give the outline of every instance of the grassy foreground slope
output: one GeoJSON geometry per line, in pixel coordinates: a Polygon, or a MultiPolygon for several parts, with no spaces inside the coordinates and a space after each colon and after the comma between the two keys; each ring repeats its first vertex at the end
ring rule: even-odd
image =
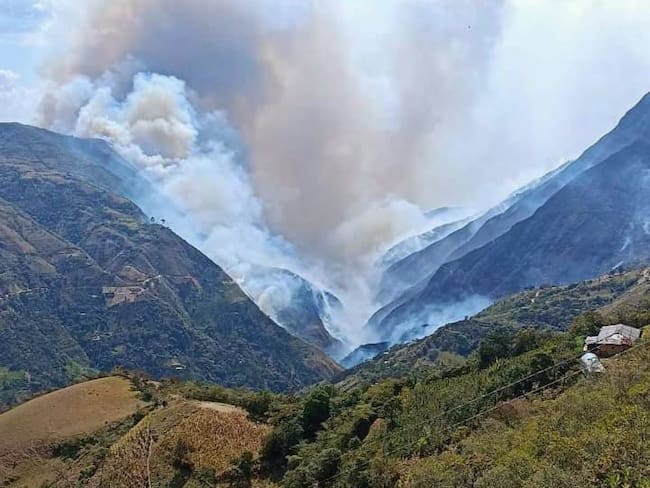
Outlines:
{"type": "Polygon", "coordinates": [[[390,351],[371,363],[374,368],[361,367],[334,387],[324,385],[309,392],[304,403],[311,408],[278,411],[270,440],[263,450],[262,460],[274,477],[290,488],[327,487],[493,487],[573,486],[650,487],[648,430],[650,426],[650,338],[647,331],[637,350],[606,362],[606,372],[598,379],[584,379],[578,362],[585,336],[594,334],[600,326],[620,321],[640,328],[650,325],[650,287],[647,270],[612,273],[601,278],[566,286],[530,290],[502,301],[468,321],[446,327],[445,334],[473,339],[464,356],[444,350],[427,359],[424,344],[444,339],[443,335],[390,351]],[[471,321],[480,319],[481,329],[471,328],[471,321]]]}
{"type": "MultiPolygon", "coordinates": [[[[221,386],[171,380],[153,382],[132,374],[145,406],[126,419],[108,424],[94,432],[57,441],[40,450],[19,449],[0,457],[0,478],[10,479],[6,486],[61,486],[206,487],[353,487],[357,488],[392,487],[599,487],[626,488],[650,486],[650,342],[648,330],[634,348],[605,362],[606,372],[598,377],[585,377],[578,366],[584,338],[615,319],[641,327],[650,324],[650,303],[645,272],[627,276],[626,272],[561,290],[529,291],[535,299],[544,296],[547,303],[562,303],[567,293],[584,286],[585,298],[599,290],[608,296],[598,314],[592,310],[574,317],[564,332],[551,333],[531,327],[496,327],[484,334],[476,349],[465,358],[457,354],[455,364],[419,364],[417,373],[340,385],[323,384],[293,395],[227,389],[221,386]],[[626,283],[618,292],[614,283],[626,283]]],[[[521,295],[512,297],[512,308],[496,308],[501,316],[529,316],[524,309],[530,300],[521,295]]],[[[577,294],[562,307],[581,300],[577,294]]]]}
{"type": "Polygon", "coordinates": [[[578,320],[571,333],[544,340],[533,349],[509,358],[502,358],[485,367],[470,365],[445,373],[435,371],[414,383],[407,380],[386,379],[361,392],[343,393],[330,387],[318,387],[299,397],[227,390],[222,387],[173,382],[136,382],[149,404],[131,417],[107,425],[90,434],[59,439],[49,450],[29,451],[23,456],[0,455],[0,479],[6,480],[4,486],[175,487],[368,487],[543,487],[647,487],[650,480],[650,342],[645,338],[635,349],[605,361],[606,372],[595,378],[584,378],[576,369],[577,334],[583,333],[583,320],[578,320]],[[211,400],[230,400],[248,409],[220,403],[211,400]]]}
{"type": "Polygon", "coordinates": [[[110,447],[108,454],[86,485],[109,488],[115,486],[172,486],[215,486],[219,481],[228,487],[242,477],[235,467],[236,463],[251,465],[262,445],[263,439],[270,429],[267,425],[249,420],[245,411],[235,409],[211,408],[209,404],[177,400],[164,408],[154,411],[142,420],[125,435],[110,447]]]}
{"type": "Polygon", "coordinates": [[[145,404],[138,398],[129,381],[125,378],[112,376],[81,383],[37,397],[0,415],[0,453],[13,449],[26,447],[41,442],[52,442],[72,436],[93,432],[101,428],[108,422],[116,422],[134,413],[145,404]]]}
{"type": "MultiPolygon", "coordinates": [[[[486,367],[480,367],[475,358],[463,367],[445,372],[434,371],[416,381],[389,379],[381,381],[365,390],[346,393],[322,390],[329,406],[320,428],[313,432],[305,429],[305,411],[279,421],[272,435],[276,440],[275,451],[266,449],[264,461],[275,462],[284,486],[289,488],[328,487],[409,487],[498,487],[502,488],[563,487],[650,487],[650,361],[650,343],[646,337],[635,350],[605,361],[606,372],[597,378],[584,378],[576,361],[579,356],[579,335],[564,334],[544,341],[540,346],[513,357],[497,359],[486,367]]],[[[582,324],[579,320],[574,331],[578,332],[582,324]]]]}
{"type": "MultiPolygon", "coordinates": [[[[271,427],[264,422],[252,420],[244,409],[230,404],[187,398],[182,391],[190,385],[171,382],[160,384],[133,377],[133,381],[123,377],[109,377],[77,384],[34,399],[0,415],[0,485],[14,488],[83,486],[105,488],[232,486],[250,479],[256,458],[271,427]]],[[[233,396],[226,398],[244,404],[265,398],[265,394],[218,390],[233,396]]],[[[252,486],[271,486],[270,482],[259,479],[252,486]]]]}
{"type": "Polygon", "coordinates": [[[401,463],[397,469],[401,471],[399,486],[406,487],[485,487],[520,488],[650,487],[650,355],[650,345],[647,341],[639,349],[605,361],[606,373],[591,381],[584,380],[555,398],[507,403],[481,423],[477,430],[453,443],[443,453],[401,463]]]}

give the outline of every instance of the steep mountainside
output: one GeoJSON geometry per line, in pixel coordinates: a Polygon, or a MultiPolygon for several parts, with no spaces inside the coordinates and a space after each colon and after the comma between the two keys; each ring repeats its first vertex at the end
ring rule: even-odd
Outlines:
{"type": "MultiPolygon", "coordinates": [[[[602,138],[575,161],[567,164],[516,194],[498,210],[491,210],[487,219],[483,216],[445,238],[396,264],[387,273],[383,281],[408,282],[410,276],[416,278],[401,296],[378,311],[368,324],[386,331],[404,319],[406,308],[409,314],[425,305],[437,305],[438,298],[432,288],[453,288],[444,292],[443,300],[455,301],[459,298],[458,287],[466,287],[462,295],[470,296],[476,293],[493,298],[533,285],[537,285],[547,280],[553,283],[561,283],[596,276],[619,261],[602,260],[596,255],[591,263],[578,261],[575,266],[566,267],[569,252],[579,253],[589,250],[575,240],[589,241],[592,236],[585,234],[589,212],[582,214],[582,222],[577,222],[575,216],[587,207],[565,207],[566,222],[559,213],[553,223],[565,234],[557,238],[566,260],[556,260],[555,264],[563,264],[554,276],[539,270],[535,259],[542,260],[541,254],[525,263],[527,258],[508,269],[508,277],[504,277],[501,284],[483,285],[484,275],[475,265],[479,256],[495,258],[494,254],[500,248],[504,256],[510,252],[512,259],[519,261],[519,254],[525,250],[526,240],[542,254],[548,252],[552,255],[555,249],[545,249],[533,240],[551,227],[537,227],[537,231],[525,237],[520,235],[521,245],[504,247],[504,243],[511,242],[507,236],[521,232],[517,224],[527,222],[529,231],[535,226],[552,224],[537,219],[538,211],[551,204],[555,195],[568,184],[606,161],[612,166],[622,164],[620,159],[634,156],[627,147],[634,146],[637,153],[644,153],[650,140],[650,95],[646,95],[636,106],[625,115],[614,130],[602,138]],[[458,268],[459,272],[450,282],[445,276],[455,272],[458,268]],[[465,263],[456,269],[453,261],[465,263]]],[[[593,191],[589,194],[601,211],[608,211],[599,199],[598,191],[603,192],[604,200],[615,197],[616,189],[605,186],[593,191]]],[[[623,186],[626,178],[636,179],[633,171],[641,171],[641,181],[646,167],[642,164],[628,168],[625,177],[617,176],[623,186]]],[[[640,197],[647,188],[639,184],[628,189],[640,197]]],[[[590,182],[586,176],[581,183],[575,184],[584,191],[590,182]]],[[[595,210],[592,215],[594,219],[604,219],[606,215],[595,210]]],[[[611,256],[615,255],[613,242],[605,243],[605,248],[611,247],[611,256]]],[[[629,248],[623,259],[629,260],[633,249],[629,248]]],[[[565,198],[564,205],[580,204],[565,198]]],[[[643,252],[642,245],[633,250],[643,252]]],[[[610,214],[620,209],[612,208],[610,214]]],[[[626,195],[629,201],[635,197],[626,195]]],[[[498,267],[494,264],[492,274],[498,267]]],[[[553,234],[559,236],[558,229],[553,234]]],[[[545,241],[550,244],[548,236],[545,241]]]]}
{"type": "Polygon", "coordinates": [[[384,305],[378,309],[368,321],[367,328],[378,331],[381,338],[392,339],[381,331],[381,325],[385,318],[401,305],[412,299],[423,290],[431,276],[445,263],[453,252],[467,242],[491,219],[513,205],[516,200],[521,195],[515,195],[475,219],[471,219],[467,222],[450,223],[434,229],[427,235],[422,237],[430,240],[429,244],[424,247],[389,265],[382,274],[377,300],[384,305]]]}
{"type": "Polygon", "coordinates": [[[340,312],[342,305],[336,296],[315,286],[304,278],[286,269],[263,267],[252,268],[247,274],[246,282],[242,284],[248,292],[252,294],[256,302],[265,312],[290,333],[313,345],[335,357],[339,355],[343,348],[343,343],[331,335],[326,327],[333,323],[333,315],[340,312]]]}
{"type": "Polygon", "coordinates": [[[428,270],[417,267],[415,256],[425,249],[437,249],[435,244],[442,241],[453,233],[465,227],[472,220],[468,218],[436,226],[427,232],[406,239],[389,249],[381,258],[378,267],[385,270],[382,274],[378,293],[376,298],[379,303],[389,303],[397,298],[428,274],[428,270]]]}
{"type": "MultiPolygon", "coordinates": [[[[383,268],[387,268],[414,253],[445,237],[455,231],[461,228],[473,219],[468,216],[469,210],[459,207],[442,207],[425,213],[428,219],[428,230],[404,239],[391,247],[381,256],[377,265],[383,268]]],[[[386,290],[380,289],[380,294],[386,290]]]]}
{"type": "Polygon", "coordinates": [[[646,261],[650,256],[650,222],[647,217],[649,208],[647,196],[650,191],[650,146],[639,142],[626,148],[579,176],[557,193],[530,218],[514,226],[510,231],[494,241],[456,261],[443,265],[432,278],[423,291],[388,315],[381,325],[388,330],[419,312],[424,307],[438,306],[443,308],[449,304],[480,296],[495,299],[531,286],[538,286],[545,283],[569,283],[597,276],[619,265],[646,261]]]}
{"type": "Polygon", "coordinates": [[[383,342],[379,343],[372,343],[360,345],[342,359],[340,362],[345,368],[351,368],[363,362],[373,358],[387,350],[391,345],[387,342],[383,342]]]}
{"type": "MultiPolygon", "coordinates": [[[[23,160],[67,174],[72,174],[80,177],[94,185],[100,186],[138,203],[146,206],[145,210],[155,214],[162,212],[177,225],[185,225],[186,218],[180,210],[174,208],[137,169],[113,151],[106,142],[95,139],[82,139],[66,136],[41,129],[13,123],[0,124],[0,164],[9,158],[13,161],[23,160]],[[171,219],[174,212],[177,218],[171,219]]],[[[328,321],[328,307],[322,307],[324,297],[329,297],[326,301],[335,307],[338,299],[327,292],[320,290],[312,283],[286,270],[261,267],[251,271],[255,280],[259,282],[271,282],[275,275],[292,275],[301,282],[301,286],[314,292],[300,295],[300,300],[291,300],[286,302],[286,310],[274,305],[278,313],[276,322],[297,337],[302,338],[301,326],[295,319],[307,317],[310,327],[314,321],[309,319],[315,310],[318,314],[317,321],[321,324],[328,321]],[[264,271],[268,271],[268,276],[264,276],[264,271]]],[[[329,352],[336,352],[339,345],[337,340],[323,335],[324,341],[308,341],[329,352]]],[[[305,332],[304,336],[309,337],[310,332],[305,332]]]]}
{"type": "Polygon", "coordinates": [[[80,147],[104,144],[98,141],[80,143],[36,129],[13,125],[2,125],[0,133],[9,132],[0,145],[0,365],[11,372],[14,383],[19,372],[25,379],[21,388],[29,392],[64,384],[89,368],[107,370],[117,366],[144,370],[155,376],[177,376],[199,378],[229,385],[280,390],[300,387],[330,376],[340,368],[315,348],[290,335],[260,311],[223,270],[164,226],[151,224],[133,203],[108,190],[118,169],[128,172],[129,167],[106,171],[92,154],[84,156],[80,147]],[[70,142],[75,149],[71,153],[62,141],[70,142]],[[88,183],[90,177],[102,185],[88,183]]]}
{"type": "Polygon", "coordinates": [[[16,123],[0,123],[0,164],[27,164],[36,170],[50,169],[65,175],[73,175],[128,197],[132,193],[137,191],[148,183],[134,167],[114,152],[106,142],[96,139],[81,139],[56,133],[38,128],[16,123]]]}
{"type": "Polygon", "coordinates": [[[338,379],[346,387],[363,382],[373,382],[380,378],[418,375],[431,368],[457,363],[459,359],[472,353],[485,337],[496,330],[505,330],[512,333],[522,329],[532,329],[554,333],[567,330],[575,318],[584,313],[595,311],[602,315],[605,321],[612,323],[622,320],[620,312],[650,306],[650,267],[625,271],[617,271],[593,279],[565,285],[529,289],[502,299],[472,317],[442,326],[429,336],[408,344],[397,345],[373,359],[341,374],[338,379]]]}

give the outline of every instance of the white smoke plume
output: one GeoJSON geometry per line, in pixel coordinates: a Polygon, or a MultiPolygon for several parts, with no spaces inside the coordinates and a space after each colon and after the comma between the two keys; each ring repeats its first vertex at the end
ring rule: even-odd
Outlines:
{"type": "Polygon", "coordinates": [[[249,266],[259,264],[289,268],[333,290],[351,307],[344,321],[359,327],[372,309],[373,261],[398,236],[424,224],[426,217],[414,200],[429,190],[421,170],[437,140],[447,134],[437,126],[445,113],[456,113],[459,121],[477,89],[466,74],[468,65],[477,70],[485,61],[498,30],[499,2],[481,12],[470,2],[445,1],[433,7],[426,2],[390,2],[383,6],[362,2],[345,6],[304,2],[230,1],[116,0],[110,3],[90,2],[76,15],[78,24],[45,69],[45,93],[40,103],[39,124],[59,131],[110,140],[125,158],[142,166],[193,222],[183,233],[243,283],[249,266]],[[357,32],[354,19],[370,15],[377,20],[376,26],[365,32],[357,32]],[[397,30],[387,24],[397,18],[397,30]]]}
{"type": "Polygon", "coordinates": [[[100,137],[112,142],[114,148],[128,160],[140,166],[162,196],[135,193],[135,198],[145,210],[177,231],[227,270],[271,317],[276,318],[295,292],[296,282],[288,274],[276,273],[266,274],[262,271],[273,267],[297,269],[302,267],[295,258],[292,246],[280,236],[271,233],[265,223],[262,204],[255,194],[247,169],[243,146],[223,111],[199,111],[191,101],[193,94],[184,81],[172,76],[138,72],[133,77],[129,91],[119,96],[121,77],[112,72],[106,72],[96,80],[80,75],[49,91],[42,101],[41,112],[51,127],[83,137],[100,137]]]}
{"type": "Polygon", "coordinates": [[[208,112],[197,110],[190,101],[191,94],[184,81],[174,77],[155,74],[138,73],[133,77],[131,90],[119,100],[115,94],[114,77],[106,73],[97,81],[84,76],[76,77],[48,94],[43,100],[42,108],[49,118],[49,125],[63,132],[71,132],[82,137],[100,137],[109,140],[124,157],[142,167],[158,186],[183,212],[177,216],[173,213],[167,218],[171,226],[182,225],[173,219],[190,218],[194,229],[188,237],[229,270],[235,271],[243,264],[287,265],[290,247],[278,237],[273,237],[265,226],[261,203],[255,195],[236,137],[223,112],[208,112]]]}
{"type": "MultiPolygon", "coordinates": [[[[113,96],[119,99],[136,87],[128,76],[112,75],[128,62],[141,70],[173,76],[184,81],[192,93],[194,107],[200,112],[223,111],[240,134],[249,153],[250,173],[256,195],[265,203],[264,215],[271,228],[295,244],[301,253],[313,259],[334,259],[347,265],[375,248],[380,237],[357,235],[352,243],[345,231],[336,232],[369,213],[365,210],[393,195],[396,200],[419,201],[431,191],[426,164],[438,142],[448,136],[453,124],[461,122],[479,88],[472,80],[472,74],[484,67],[499,29],[500,1],[480,10],[470,1],[419,2],[352,2],[348,5],[310,2],[232,1],[117,0],[92,4],[63,54],[47,67],[50,78],[63,87],[82,75],[93,81],[112,78],[113,96]],[[377,20],[360,33],[354,22],[368,16],[377,20]],[[451,119],[441,127],[442,118],[451,119]]],[[[186,121],[180,120],[177,126],[131,127],[140,133],[110,133],[110,137],[131,138],[149,157],[159,149],[167,159],[186,153],[192,134],[173,132],[187,127],[186,121]]],[[[60,106],[44,103],[42,124],[55,127],[70,116],[65,99],[60,106]]],[[[104,93],[88,111],[102,109],[104,93]]],[[[111,127],[98,127],[99,131],[110,131],[111,127]]]]}
{"type": "MultiPolygon", "coordinates": [[[[323,2],[297,0],[42,0],[39,9],[51,8],[46,33],[53,46],[35,89],[40,95],[22,97],[28,101],[40,101],[36,123],[60,131],[109,139],[130,160],[140,165],[193,222],[169,222],[237,277],[244,277],[249,266],[259,264],[289,268],[336,292],[347,306],[349,335],[361,325],[373,307],[374,259],[403,233],[411,235],[426,222],[426,209],[448,205],[481,207],[499,200],[514,188],[580,151],[605,131],[650,85],[649,31],[650,8],[642,1],[598,2],[571,0],[558,4],[534,1],[410,0],[323,2]]],[[[2,93],[18,90],[15,78],[10,89],[0,90],[0,118],[25,118],[34,108],[6,105],[2,93]]]]}

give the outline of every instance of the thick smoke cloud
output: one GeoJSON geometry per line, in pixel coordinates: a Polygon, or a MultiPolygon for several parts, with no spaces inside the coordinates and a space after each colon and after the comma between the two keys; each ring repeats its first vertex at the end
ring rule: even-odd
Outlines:
{"type": "MultiPolygon", "coordinates": [[[[115,94],[114,75],[106,73],[99,81],[83,76],[78,76],[48,94],[42,101],[42,111],[49,116],[49,125],[64,132],[71,132],[83,137],[101,137],[111,141],[124,157],[142,167],[164,195],[179,208],[177,212],[165,207],[149,207],[175,227],[180,226],[187,237],[236,275],[242,264],[287,265],[291,251],[289,245],[278,237],[273,237],[265,226],[261,203],[255,195],[239,149],[239,142],[224,113],[218,111],[208,112],[197,110],[190,101],[191,95],[184,81],[171,76],[138,73],[133,77],[131,91],[120,99],[115,94]]],[[[142,195],[141,202],[147,207],[147,195],[142,195]]]]}
{"type": "Polygon", "coordinates": [[[257,294],[259,287],[246,278],[249,267],[259,264],[289,268],[335,291],[348,306],[341,321],[359,328],[374,307],[375,258],[398,236],[424,226],[427,220],[422,210],[432,189],[426,166],[453,124],[441,124],[442,119],[462,121],[477,91],[474,73],[484,68],[499,30],[500,2],[480,11],[470,1],[366,3],[332,4],[291,1],[230,1],[117,0],[87,4],[65,46],[46,66],[47,92],[40,103],[39,124],[59,131],[110,139],[125,157],[147,169],[184,213],[166,219],[179,231],[180,215],[191,215],[192,225],[183,222],[182,232],[257,294]],[[365,32],[356,28],[360,18],[369,19],[365,32]]]}
{"type": "Polygon", "coordinates": [[[191,101],[192,95],[185,82],[177,78],[158,74],[138,73],[133,76],[129,92],[119,97],[121,76],[107,71],[95,81],[86,76],[78,76],[52,90],[42,100],[41,111],[52,127],[84,137],[101,137],[111,141],[116,149],[128,160],[140,166],[155,184],[156,194],[133,194],[136,201],[150,214],[170,226],[224,267],[257,302],[261,309],[275,318],[288,304],[295,282],[286,274],[267,275],[259,270],[270,266],[293,269],[301,269],[290,244],[280,236],[271,234],[265,223],[262,204],[254,192],[246,167],[241,142],[222,111],[199,111],[191,101]]]}
{"type": "MultiPolygon", "coordinates": [[[[39,101],[37,123],[60,131],[111,139],[126,158],[141,165],[191,220],[170,222],[237,277],[246,277],[247,268],[256,263],[289,268],[335,290],[346,304],[347,323],[361,325],[373,307],[374,259],[400,236],[427,227],[425,210],[445,204],[478,208],[493,204],[515,188],[577,154],[602,134],[650,87],[650,29],[650,7],[642,0],[611,2],[569,0],[561,4],[537,1],[405,0],[372,1],[236,0],[42,0],[34,18],[30,9],[13,10],[26,23],[15,31],[25,36],[33,20],[48,11],[47,40],[57,39],[36,87],[26,90],[10,72],[0,73],[0,119],[28,120],[32,101],[39,101]]],[[[26,5],[9,0],[8,5],[26,5]]]]}
{"type": "MultiPolygon", "coordinates": [[[[481,69],[490,49],[498,7],[489,7],[479,23],[477,11],[467,2],[438,2],[433,15],[430,5],[418,2],[377,5],[372,8],[349,8],[348,17],[369,16],[378,20],[375,27],[370,19],[363,37],[330,12],[319,10],[313,13],[315,18],[287,58],[283,49],[272,45],[270,63],[279,87],[254,114],[250,139],[255,182],[265,202],[271,202],[269,214],[273,226],[280,229],[293,241],[326,257],[352,264],[351,259],[373,250],[379,236],[361,231],[352,237],[346,230],[365,216],[376,218],[367,208],[380,205],[390,194],[395,200],[415,201],[426,206],[429,193],[436,190],[426,178],[428,165],[435,164],[435,146],[439,137],[446,137],[439,121],[454,112],[461,117],[475,92],[470,72],[481,69]],[[464,38],[468,24],[475,24],[475,35],[464,38]],[[397,26],[386,29],[389,18],[397,26]],[[442,29],[430,23],[437,20],[442,29]]],[[[389,240],[399,234],[381,236],[389,240]]]]}
{"type": "MultiPolygon", "coordinates": [[[[137,69],[176,77],[187,82],[199,110],[220,110],[226,112],[248,147],[251,177],[271,228],[284,235],[310,258],[344,260],[346,264],[377,247],[378,236],[357,234],[351,243],[345,229],[368,213],[366,209],[388,197],[425,204],[432,189],[426,166],[435,161],[435,148],[463,118],[479,88],[474,81],[485,67],[499,30],[500,2],[479,9],[473,1],[354,3],[346,5],[330,3],[249,1],[118,0],[89,8],[86,21],[72,39],[65,53],[48,67],[50,78],[63,85],[81,75],[95,81],[129,62],[137,69]],[[356,22],[361,18],[370,18],[361,34],[356,22]]],[[[113,76],[113,95],[123,97],[133,88],[130,76],[113,76]]],[[[168,147],[166,137],[144,141],[141,134],[140,143],[180,154],[186,147],[168,147]]],[[[52,126],[61,115],[45,103],[43,124],[52,126]]],[[[384,237],[393,240],[397,233],[384,237]]]]}

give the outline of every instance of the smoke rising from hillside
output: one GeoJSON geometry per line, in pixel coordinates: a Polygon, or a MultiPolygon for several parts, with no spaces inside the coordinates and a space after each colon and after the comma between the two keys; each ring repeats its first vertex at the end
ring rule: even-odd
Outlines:
{"type": "Polygon", "coordinates": [[[484,66],[499,29],[500,5],[496,3],[480,12],[469,2],[444,1],[435,6],[419,1],[372,6],[362,2],[348,7],[304,2],[226,1],[117,0],[110,3],[90,3],[61,53],[46,65],[47,90],[40,103],[39,124],[59,131],[111,140],[124,157],[146,169],[162,190],[185,212],[167,219],[172,226],[180,229],[182,214],[191,217],[192,225],[182,222],[185,235],[252,290],[259,291],[256,284],[246,279],[249,266],[259,264],[289,268],[338,293],[345,302],[355,304],[343,321],[361,325],[373,306],[373,263],[379,253],[400,235],[426,225],[421,196],[431,193],[429,159],[455,122],[461,124],[477,88],[472,73],[484,66]],[[357,29],[357,19],[371,15],[377,22],[363,33],[357,29]]]}
{"type": "MultiPolygon", "coordinates": [[[[499,30],[500,4],[496,2],[480,10],[470,1],[419,2],[352,3],[347,7],[333,4],[287,1],[279,3],[262,0],[247,2],[220,1],[118,0],[89,7],[85,23],[75,32],[64,55],[47,66],[50,79],[67,88],[82,76],[100,86],[108,84],[115,99],[128,99],[130,90],[138,90],[131,75],[142,70],[184,80],[195,112],[223,111],[241,136],[255,193],[264,203],[264,215],[272,230],[283,235],[311,258],[345,260],[346,265],[396,237],[395,224],[363,225],[352,241],[347,228],[369,213],[366,207],[379,205],[390,196],[404,208],[421,204],[439,177],[430,179],[428,163],[435,165],[435,149],[457,122],[462,123],[478,87],[475,81],[486,63],[499,30]],[[378,20],[359,33],[356,21],[364,15],[378,20]],[[387,235],[374,234],[380,227],[387,235]]],[[[115,133],[88,120],[88,113],[101,110],[107,87],[102,95],[93,94],[93,107],[81,111],[83,135],[97,134],[135,141],[145,154],[169,159],[187,156],[192,135],[185,121],[163,127],[156,113],[144,114],[150,121],[130,126],[130,133],[115,133]]],[[[71,124],[70,103],[57,104],[44,100],[42,124],[62,129],[71,124]]],[[[446,186],[432,189],[440,194],[446,186]]],[[[394,213],[387,218],[397,222],[394,213]]]]}
{"type": "MultiPolygon", "coordinates": [[[[119,100],[114,93],[116,88],[109,83],[94,81],[86,77],[77,77],[50,94],[43,100],[44,109],[50,116],[49,124],[61,130],[74,133],[82,137],[101,137],[111,141],[116,149],[127,159],[143,168],[162,193],[182,211],[178,214],[165,207],[144,206],[173,225],[185,227],[188,238],[228,269],[235,272],[241,264],[254,263],[286,266],[291,247],[279,237],[274,238],[265,226],[261,203],[255,194],[239,148],[239,142],[224,113],[219,111],[207,112],[197,110],[191,102],[187,86],[182,80],[170,76],[138,73],[133,78],[131,91],[119,100]],[[190,219],[193,225],[189,226],[179,220],[190,219]],[[73,126],[66,126],[72,120],[73,126]]],[[[141,195],[142,204],[147,202],[147,195],[141,195]]]]}
{"type": "Polygon", "coordinates": [[[47,27],[48,39],[56,39],[37,86],[26,92],[10,72],[0,72],[0,119],[13,112],[22,121],[40,99],[37,122],[56,131],[109,138],[126,158],[142,166],[192,222],[181,222],[194,243],[239,278],[252,263],[287,267],[337,291],[355,310],[349,322],[363,322],[373,304],[374,259],[400,236],[426,226],[425,210],[441,205],[467,205],[477,208],[494,203],[521,184],[575,155],[605,132],[650,86],[650,56],[644,46],[650,43],[650,9],[640,1],[598,2],[571,0],[558,4],[512,0],[479,3],[469,0],[410,0],[323,2],[296,0],[88,0],[49,0],[38,4],[53,9],[47,27]]]}

